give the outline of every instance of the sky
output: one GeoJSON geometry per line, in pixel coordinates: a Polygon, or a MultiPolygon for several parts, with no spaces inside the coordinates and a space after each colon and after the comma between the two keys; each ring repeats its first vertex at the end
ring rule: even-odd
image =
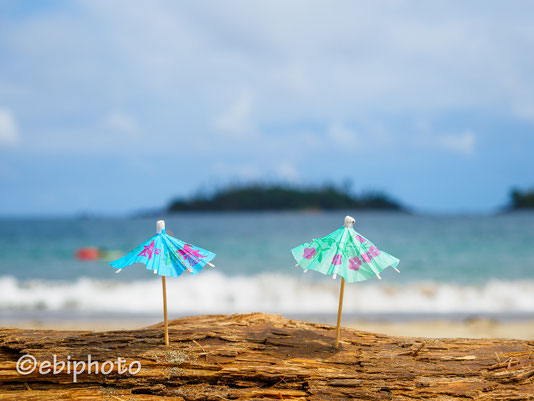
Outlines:
{"type": "Polygon", "coordinates": [[[124,214],[167,205],[172,198],[210,190],[232,183],[265,181],[309,185],[351,182],[353,192],[381,190],[419,211],[434,213],[488,213],[506,204],[511,187],[528,188],[534,186],[534,3],[529,1],[255,1],[174,1],[90,0],[25,2],[4,0],[0,2],[0,216],[67,215],[82,213],[124,214]]]}

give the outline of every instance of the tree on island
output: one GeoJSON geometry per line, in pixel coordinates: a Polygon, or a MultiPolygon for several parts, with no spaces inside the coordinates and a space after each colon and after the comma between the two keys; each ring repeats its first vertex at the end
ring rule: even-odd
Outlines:
{"type": "Polygon", "coordinates": [[[510,194],[511,202],[510,208],[513,210],[528,209],[534,209],[534,190],[521,191],[517,189],[512,189],[510,194]]]}
{"type": "Polygon", "coordinates": [[[331,185],[302,188],[279,184],[272,185],[258,184],[250,184],[248,185],[234,186],[220,190],[208,195],[199,195],[186,199],[177,199],[172,201],[168,208],[168,212],[189,211],[248,211],[271,210],[314,210],[355,209],[371,209],[400,211],[404,209],[400,204],[383,193],[377,192],[372,192],[359,196],[354,196],[345,189],[341,189],[331,185]]]}

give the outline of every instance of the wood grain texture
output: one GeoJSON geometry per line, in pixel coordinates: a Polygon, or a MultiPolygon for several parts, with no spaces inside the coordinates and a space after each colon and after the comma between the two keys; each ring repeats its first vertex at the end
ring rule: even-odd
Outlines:
{"type": "Polygon", "coordinates": [[[335,327],[286,319],[281,316],[256,313],[250,314],[199,316],[169,321],[170,346],[165,348],[162,324],[138,330],[103,332],[0,329],[0,400],[82,399],[87,400],[157,400],[171,398],[181,400],[251,400],[255,399],[316,400],[417,400],[421,399],[444,400],[534,400],[534,341],[480,339],[439,339],[394,337],[342,328],[340,349],[334,351],[335,327]],[[66,373],[41,375],[37,372],[24,376],[17,374],[15,367],[20,356],[28,353],[34,355],[38,361],[51,360],[55,354],[58,360],[87,360],[87,355],[101,362],[122,357],[128,361],[139,360],[143,366],[137,375],[120,375],[115,371],[108,375],[80,374],[77,383],[72,383],[72,375],[66,373]]]}

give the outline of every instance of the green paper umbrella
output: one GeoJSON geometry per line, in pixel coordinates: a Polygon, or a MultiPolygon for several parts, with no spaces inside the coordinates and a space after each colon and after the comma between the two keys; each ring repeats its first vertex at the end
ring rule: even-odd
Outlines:
{"type": "Polygon", "coordinates": [[[337,324],[335,348],[338,348],[339,343],[340,325],[345,281],[352,282],[361,281],[376,277],[381,280],[380,273],[389,266],[399,272],[396,268],[400,260],[385,252],[381,251],[372,243],[353,229],[355,221],[352,217],[346,215],[344,226],[324,237],[314,240],[310,243],[305,243],[293,249],[292,253],[295,259],[304,270],[314,270],[326,274],[332,274],[334,279],[338,276],[342,276],[341,283],[337,324]]]}

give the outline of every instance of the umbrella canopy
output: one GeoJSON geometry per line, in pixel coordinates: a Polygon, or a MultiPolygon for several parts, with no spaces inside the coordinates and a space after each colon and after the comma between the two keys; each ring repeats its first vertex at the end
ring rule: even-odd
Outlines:
{"type": "Polygon", "coordinates": [[[352,217],[346,215],[343,227],[324,237],[314,240],[310,243],[305,243],[293,249],[292,253],[297,262],[297,266],[301,265],[305,272],[309,269],[315,270],[325,274],[333,274],[334,280],[338,274],[342,277],[341,281],[335,343],[334,348],[338,348],[339,344],[341,324],[341,319],[345,281],[353,282],[366,280],[374,276],[381,278],[379,273],[390,266],[398,272],[397,267],[399,260],[385,252],[381,251],[368,240],[353,229],[355,221],[352,217]]]}
{"type": "Polygon", "coordinates": [[[193,274],[198,273],[206,264],[213,266],[210,262],[216,255],[209,251],[205,250],[184,242],[167,234],[164,228],[160,232],[137,247],[125,256],[110,263],[110,265],[120,271],[125,267],[135,263],[142,263],[146,265],[146,268],[161,276],[179,277],[186,269],[193,274]]]}
{"type": "Polygon", "coordinates": [[[193,274],[197,273],[207,264],[213,267],[215,266],[209,262],[215,257],[214,253],[205,250],[186,243],[171,236],[166,233],[164,220],[159,220],[156,224],[156,230],[157,234],[140,245],[125,256],[109,263],[112,267],[116,268],[118,273],[125,267],[135,263],[141,263],[145,264],[146,268],[161,276],[162,281],[163,303],[164,325],[165,345],[169,347],[169,338],[167,313],[166,276],[175,277],[180,276],[186,269],[193,274]]]}
{"type": "Polygon", "coordinates": [[[389,266],[395,269],[400,260],[385,252],[380,250],[371,242],[353,229],[354,219],[347,215],[344,226],[326,236],[301,245],[291,250],[294,258],[305,271],[309,269],[317,271],[327,275],[332,274],[334,279],[339,275],[349,282],[363,281],[376,276],[380,279],[380,273],[389,266]]]}

